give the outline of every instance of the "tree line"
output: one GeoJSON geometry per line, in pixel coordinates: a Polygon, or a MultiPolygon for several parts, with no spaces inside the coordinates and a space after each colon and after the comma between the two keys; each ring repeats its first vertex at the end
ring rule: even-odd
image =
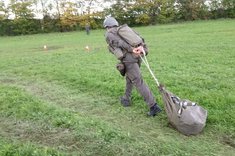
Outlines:
{"type": "Polygon", "coordinates": [[[120,23],[126,23],[132,26],[154,25],[159,24],[183,21],[202,20],[224,18],[235,18],[235,0],[10,0],[8,4],[5,0],[0,0],[0,36],[9,35],[20,35],[41,33],[60,32],[75,31],[84,29],[85,25],[88,24],[94,29],[102,28],[102,23],[106,16],[111,15],[115,17],[120,23]],[[104,8],[101,10],[98,8],[104,8]]]}

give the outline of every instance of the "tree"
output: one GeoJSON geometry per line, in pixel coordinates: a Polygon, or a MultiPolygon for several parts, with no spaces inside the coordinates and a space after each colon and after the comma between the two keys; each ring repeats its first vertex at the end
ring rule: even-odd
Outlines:
{"type": "Polygon", "coordinates": [[[36,19],[35,21],[34,18],[33,10],[32,8],[33,0],[11,0],[9,6],[9,8],[11,12],[14,16],[15,17],[14,20],[11,20],[11,25],[13,34],[15,35],[24,34],[28,34],[37,33],[40,29],[40,23],[37,23],[36,19]]]}
{"type": "Polygon", "coordinates": [[[205,5],[205,1],[207,0],[176,0],[176,7],[178,19],[187,20],[195,20],[200,19],[200,17],[199,12],[203,12],[207,7],[205,5]]]}
{"type": "Polygon", "coordinates": [[[63,2],[62,4],[61,2],[61,7],[63,12],[61,16],[60,15],[61,25],[64,31],[67,31],[76,29],[77,23],[78,23],[78,19],[77,4],[72,2],[63,2]]]}
{"type": "Polygon", "coordinates": [[[45,25],[45,17],[48,16],[49,16],[48,10],[50,2],[48,5],[48,0],[34,0],[34,2],[36,6],[36,12],[37,14],[41,14],[42,16],[40,20],[41,22],[41,30],[44,31],[45,27],[46,23],[45,25]]]}
{"type": "Polygon", "coordinates": [[[1,0],[0,3],[0,20],[7,19],[9,18],[9,9],[7,5],[6,4],[5,2],[4,4],[4,0],[1,0]]]}
{"type": "Polygon", "coordinates": [[[10,8],[12,13],[15,17],[15,19],[21,19],[19,18],[28,19],[32,19],[34,17],[33,10],[31,7],[33,3],[33,0],[12,0],[10,1],[10,5],[9,9],[10,8]]]}
{"type": "Polygon", "coordinates": [[[3,0],[1,0],[0,3],[0,36],[6,35],[10,35],[12,31],[11,30],[11,26],[9,25],[10,21],[8,18],[9,18],[9,13],[8,9],[9,10],[7,5],[5,4],[3,0]]]}
{"type": "Polygon", "coordinates": [[[175,0],[162,0],[158,2],[160,3],[159,7],[159,12],[157,16],[157,21],[160,23],[168,23],[173,21],[175,17],[175,8],[174,6],[175,0]]]}
{"type": "Polygon", "coordinates": [[[225,11],[225,15],[223,16],[230,18],[234,18],[235,16],[235,0],[223,0],[222,3],[223,7],[225,11]]]}
{"type": "Polygon", "coordinates": [[[160,0],[136,0],[134,4],[132,9],[134,14],[135,14],[136,22],[140,24],[151,24],[155,25],[157,20],[157,15],[159,14],[160,10],[160,0]]]}
{"type": "Polygon", "coordinates": [[[129,2],[124,0],[117,0],[116,3],[112,4],[110,8],[106,9],[105,10],[105,15],[108,16],[110,15],[116,18],[119,22],[120,23],[126,23],[130,25],[133,24],[135,18],[133,16],[132,9],[131,11],[131,6],[129,2]]]}
{"type": "Polygon", "coordinates": [[[105,3],[105,0],[83,0],[81,4],[82,4],[82,6],[80,5],[82,9],[82,16],[83,16],[82,18],[85,19],[84,17],[87,17],[85,21],[83,19],[83,24],[81,25],[85,26],[86,23],[88,23],[92,26],[90,27],[94,27],[95,22],[94,19],[91,19],[95,16],[98,16],[99,15],[99,11],[96,9],[101,8],[102,8],[104,3],[105,3]]]}
{"type": "Polygon", "coordinates": [[[133,7],[131,8],[133,15],[134,18],[135,16],[135,21],[140,24],[144,24],[145,25],[150,24],[155,25],[157,22],[162,23],[167,23],[172,21],[174,17],[174,5],[175,0],[136,0],[134,3],[133,7]]]}

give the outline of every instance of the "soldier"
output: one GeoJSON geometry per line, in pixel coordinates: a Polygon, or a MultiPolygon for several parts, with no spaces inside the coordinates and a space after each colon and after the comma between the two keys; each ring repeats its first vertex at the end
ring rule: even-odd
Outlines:
{"type": "Polygon", "coordinates": [[[90,24],[88,23],[86,23],[85,28],[87,36],[88,35],[90,34],[90,24]]]}
{"type": "Polygon", "coordinates": [[[119,24],[116,20],[116,19],[112,17],[109,17],[104,20],[103,25],[105,29],[106,27],[106,32],[105,36],[109,51],[115,55],[118,60],[120,60],[121,63],[118,64],[117,67],[120,72],[126,79],[126,86],[125,93],[120,99],[121,102],[124,107],[130,106],[131,102],[131,94],[133,87],[134,86],[140,94],[144,99],[144,100],[147,104],[150,110],[147,114],[149,115],[147,116],[154,116],[161,112],[161,109],[156,102],[156,101],[152,93],[149,88],[145,83],[142,78],[140,68],[141,60],[140,55],[143,55],[143,49],[142,51],[143,48],[147,54],[148,50],[143,38],[141,38],[143,42],[137,46],[139,47],[133,47],[124,40],[118,34],[118,30],[119,24]]]}

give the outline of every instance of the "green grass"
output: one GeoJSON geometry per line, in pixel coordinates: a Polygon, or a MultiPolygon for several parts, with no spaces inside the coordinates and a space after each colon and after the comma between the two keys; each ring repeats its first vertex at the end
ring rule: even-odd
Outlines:
{"type": "MultiPolygon", "coordinates": [[[[118,97],[122,95],[125,87],[125,81],[119,74],[115,67],[117,60],[108,52],[104,37],[104,30],[93,30],[88,37],[85,32],[60,33],[0,38],[0,156],[7,156],[83,155],[149,155],[191,155],[224,155],[228,156],[235,155],[235,69],[235,20],[219,20],[215,21],[202,21],[135,28],[145,39],[149,47],[148,61],[157,78],[172,92],[181,97],[197,102],[208,110],[207,124],[202,133],[196,136],[184,136],[169,126],[165,112],[154,118],[146,118],[147,106],[138,93],[134,90],[132,99],[133,105],[126,109],[120,105],[118,97]],[[91,48],[89,52],[84,49],[87,45],[91,48]],[[47,45],[48,49],[43,49],[43,45],[47,45]]],[[[144,79],[153,92],[161,107],[163,107],[163,103],[155,83],[144,64],[141,66],[144,79]]]]}

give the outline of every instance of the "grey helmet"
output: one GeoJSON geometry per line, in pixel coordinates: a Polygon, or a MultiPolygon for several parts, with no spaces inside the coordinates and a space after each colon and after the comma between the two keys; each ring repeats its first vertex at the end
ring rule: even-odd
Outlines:
{"type": "Polygon", "coordinates": [[[119,26],[119,25],[116,19],[112,17],[108,17],[104,20],[103,24],[104,28],[108,27],[119,26]]]}

